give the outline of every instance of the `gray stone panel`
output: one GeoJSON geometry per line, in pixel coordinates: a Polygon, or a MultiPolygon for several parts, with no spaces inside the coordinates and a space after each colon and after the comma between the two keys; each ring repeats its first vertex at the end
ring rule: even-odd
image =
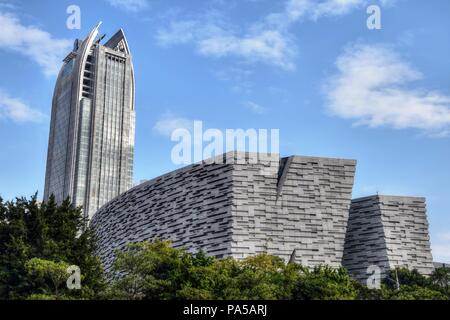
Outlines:
{"type": "Polygon", "coordinates": [[[333,159],[295,156],[281,160],[279,175],[261,176],[257,165],[236,165],[233,174],[234,179],[233,234],[232,255],[238,258],[265,252],[289,259],[294,250],[296,250],[295,261],[310,267],[326,264],[333,266],[341,265],[356,162],[352,160],[333,159]]]}
{"type": "Polygon", "coordinates": [[[280,160],[276,155],[259,155],[259,161],[253,161],[249,154],[226,154],[226,163],[202,163],[186,167],[145,183],[123,194],[100,209],[91,221],[99,240],[99,254],[107,270],[114,258],[115,250],[124,248],[127,243],[158,239],[171,240],[175,247],[184,247],[192,251],[203,249],[208,255],[220,258],[230,256],[240,259],[247,256],[265,252],[276,255],[288,260],[296,249],[295,261],[311,267],[321,264],[340,266],[343,254],[344,242],[356,162],[349,160],[303,157],[292,157],[280,160]]]}
{"type": "Polygon", "coordinates": [[[232,177],[231,173],[232,167],[227,165],[193,165],[147,182],[123,194],[99,210],[91,222],[98,236],[99,254],[107,270],[110,266],[116,249],[122,249],[129,243],[158,239],[171,240],[175,247],[185,247],[194,251],[201,248],[209,255],[220,257],[230,255],[231,231],[232,177]]]}
{"type": "Polygon", "coordinates": [[[411,269],[417,269],[421,274],[428,275],[433,271],[433,267],[428,228],[425,199],[412,197],[378,196],[374,196],[358,199],[352,201],[344,254],[343,264],[355,278],[364,281],[368,278],[367,268],[372,265],[378,266],[381,270],[383,275],[390,269],[397,267],[405,267],[411,269]]]}

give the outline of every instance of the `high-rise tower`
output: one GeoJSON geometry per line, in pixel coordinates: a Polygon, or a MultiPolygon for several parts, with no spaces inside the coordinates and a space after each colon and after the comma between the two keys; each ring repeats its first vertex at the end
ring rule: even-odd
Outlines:
{"type": "Polygon", "coordinates": [[[99,24],[89,34],[85,40],[76,40],[73,49],[65,59],[56,83],[53,99],[44,196],[45,201],[53,194],[59,203],[69,196],[75,206],[83,206],[85,217],[90,218],[102,205],[132,187],[135,122],[134,97],[135,91],[133,66],[130,51],[123,30],[119,30],[114,36],[102,45],[98,34],[99,24]]]}

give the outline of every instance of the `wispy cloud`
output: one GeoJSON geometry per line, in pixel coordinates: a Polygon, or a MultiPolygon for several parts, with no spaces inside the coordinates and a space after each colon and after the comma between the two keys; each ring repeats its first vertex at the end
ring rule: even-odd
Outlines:
{"type": "Polygon", "coordinates": [[[266,108],[252,101],[248,101],[244,103],[244,106],[248,109],[252,111],[253,113],[258,114],[262,114],[266,112],[266,108]]]}
{"type": "Polygon", "coordinates": [[[194,121],[183,117],[180,117],[170,113],[166,113],[160,118],[154,126],[153,130],[160,135],[167,137],[171,137],[173,132],[178,129],[186,129],[190,131],[193,127],[194,121]]]}
{"type": "Polygon", "coordinates": [[[168,27],[159,29],[157,33],[156,38],[159,44],[166,47],[175,45],[188,44],[193,44],[198,54],[203,56],[219,58],[226,57],[234,57],[251,63],[260,62],[277,66],[290,71],[296,67],[292,61],[295,53],[295,46],[290,36],[277,29],[258,30],[246,31],[233,31],[234,27],[215,22],[204,21],[202,17],[197,20],[192,20],[172,21],[168,27]]]}
{"type": "Polygon", "coordinates": [[[450,96],[423,88],[411,88],[412,83],[423,78],[422,74],[407,62],[403,61],[395,51],[383,45],[352,45],[336,60],[337,73],[326,81],[325,91],[328,101],[328,107],[332,114],[347,119],[353,120],[355,125],[364,125],[374,128],[383,126],[398,129],[414,128],[422,130],[428,134],[436,136],[445,136],[450,127],[450,96]]]}
{"type": "Polygon", "coordinates": [[[16,5],[12,4],[14,3],[6,2],[0,2],[0,9],[13,10],[15,10],[16,9],[16,5]]]}
{"type": "Polygon", "coordinates": [[[6,93],[2,90],[0,90],[0,119],[8,119],[18,123],[33,122],[39,122],[45,119],[47,117],[39,111],[33,109],[20,99],[11,97],[6,93]]]}
{"type": "Polygon", "coordinates": [[[185,20],[183,21],[171,21],[168,27],[159,29],[157,32],[156,38],[159,44],[166,47],[173,45],[181,44],[185,44],[203,37],[208,38],[208,34],[207,36],[209,26],[200,27],[200,21],[192,20],[185,20]]]}
{"type": "Polygon", "coordinates": [[[72,41],[67,39],[59,39],[53,38],[51,34],[36,27],[23,25],[17,17],[11,14],[0,13],[0,49],[16,52],[33,60],[41,66],[45,74],[49,76],[57,74],[65,54],[71,50],[72,41]]]}
{"type": "MultiPolygon", "coordinates": [[[[366,8],[370,5],[377,4],[377,1],[369,0],[289,0],[286,8],[286,12],[293,21],[303,18],[315,21],[323,17],[339,16],[349,14],[353,11],[359,9],[366,8]]],[[[378,3],[384,7],[392,7],[398,0],[379,0],[378,3]]]]}
{"type": "Polygon", "coordinates": [[[432,245],[432,249],[433,257],[436,262],[450,263],[450,242],[446,244],[432,245]]]}
{"type": "MultiPolygon", "coordinates": [[[[361,8],[369,3],[367,0],[327,0],[323,1],[311,0],[288,0],[286,7],[285,12],[279,15],[279,18],[284,18],[284,21],[289,22],[294,22],[303,18],[317,21],[320,18],[327,16],[338,16],[347,14],[356,9],[361,8]]],[[[277,17],[274,14],[272,18],[277,17]]]]}
{"type": "Polygon", "coordinates": [[[295,65],[292,60],[295,50],[289,38],[276,30],[267,30],[257,34],[240,37],[232,35],[217,36],[201,40],[198,44],[200,54],[207,56],[221,57],[234,56],[248,60],[252,62],[262,62],[272,64],[287,70],[291,70],[295,69],[295,65]]]}
{"type": "Polygon", "coordinates": [[[249,68],[243,68],[243,66],[236,67],[225,66],[214,72],[215,76],[219,78],[220,80],[229,82],[233,83],[231,90],[233,93],[250,94],[253,89],[253,83],[249,79],[254,72],[249,68]]]}
{"type": "Polygon", "coordinates": [[[450,243],[450,232],[446,232],[448,233],[442,233],[438,234],[438,239],[442,241],[449,241],[450,243]]]}
{"type": "Polygon", "coordinates": [[[438,233],[436,239],[436,241],[433,241],[432,246],[432,250],[434,261],[439,262],[450,263],[450,232],[444,232],[442,233],[438,233]]]}
{"type": "Polygon", "coordinates": [[[148,4],[147,0],[105,0],[108,2],[113,6],[128,11],[133,12],[137,12],[144,9],[148,8],[149,4],[148,4]]]}
{"type": "MultiPolygon", "coordinates": [[[[210,19],[209,13],[193,19],[180,19],[172,20],[167,27],[159,28],[156,37],[160,45],[167,46],[186,44],[193,44],[199,54],[212,57],[234,57],[247,62],[260,62],[279,67],[285,70],[294,70],[297,48],[294,37],[290,30],[293,24],[303,20],[315,20],[327,16],[337,16],[344,15],[367,4],[368,0],[328,0],[324,1],[308,0],[289,0],[284,3],[282,11],[270,13],[246,28],[223,23],[223,16],[218,19],[210,19]]],[[[393,0],[383,0],[388,3],[393,0]]],[[[217,12],[214,17],[217,18],[217,12]]]]}

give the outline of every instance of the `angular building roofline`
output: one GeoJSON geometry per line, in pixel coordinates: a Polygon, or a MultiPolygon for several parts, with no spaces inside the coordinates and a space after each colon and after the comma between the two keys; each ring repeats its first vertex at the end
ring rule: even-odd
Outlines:
{"type": "Polygon", "coordinates": [[[422,200],[426,199],[425,197],[421,196],[413,196],[393,195],[387,195],[380,194],[376,195],[373,195],[361,197],[353,199],[352,198],[352,202],[357,202],[372,199],[396,199],[396,200],[405,199],[412,200],[410,199],[422,200]]]}
{"type": "MultiPolygon", "coordinates": [[[[282,157],[277,153],[264,153],[252,152],[230,151],[223,154],[187,165],[177,169],[166,172],[155,177],[144,181],[143,183],[136,185],[124,193],[134,192],[133,190],[141,188],[146,185],[150,185],[159,179],[163,178],[171,174],[176,174],[190,169],[194,167],[209,164],[225,165],[230,164],[239,164],[239,162],[234,162],[242,159],[249,160],[253,157],[257,156],[259,160],[270,160],[276,158],[280,161],[280,165],[279,170],[283,170],[285,168],[282,164],[283,160],[289,160],[300,159],[312,161],[329,161],[344,162],[356,166],[358,160],[350,159],[337,158],[295,155],[286,157],[282,157]],[[217,162],[217,160],[223,160],[223,163],[217,162]]],[[[120,194],[109,201],[99,208],[99,211],[110,203],[120,198],[123,194],[120,194]]],[[[278,180],[283,180],[280,175],[278,180]]],[[[283,185],[283,181],[281,181],[280,187],[283,185]]],[[[279,171],[279,175],[283,174],[279,171]]]]}
{"type": "Polygon", "coordinates": [[[113,49],[122,41],[124,42],[125,48],[127,54],[130,54],[130,50],[127,39],[126,38],[124,30],[121,27],[103,46],[113,49]]]}

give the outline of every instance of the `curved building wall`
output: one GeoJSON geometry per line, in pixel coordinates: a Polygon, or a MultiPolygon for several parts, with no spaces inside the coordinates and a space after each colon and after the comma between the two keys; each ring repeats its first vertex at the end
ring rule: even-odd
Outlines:
{"type": "Polygon", "coordinates": [[[282,257],[286,260],[292,258],[307,266],[326,264],[337,266],[341,265],[356,162],[352,160],[347,160],[305,157],[292,157],[279,160],[279,156],[269,155],[256,162],[239,154],[226,154],[224,163],[204,163],[192,165],[165,175],[140,185],[121,195],[100,209],[95,215],[91,223],[98,237],[98,253],[108,271],[118,249],[122,249],[129,243],[158,239],[172,240],[174,247],[184,247],[192,251],[203,249],[208,255],[220,258],[230,256],[238,259],[265,252],[282,257]]]}
{"type": "Polygon", "coordinates": [[[98,253],[102,259],[104,266],[108,270],[114,258],[115,249],[124,249],[126,244],[156,239],[172,240],[175,247],[186,247],[193,250],[201,248],[209,255],[220,257],[230,255],[231,249],[232,219],[231,215],[232,199],[232,167],[228,165],[193,165],[170,173],[140,185],[121,195],[103,207],[95,214],[91,224],[95,229],[98,240],[98,253]]]}

